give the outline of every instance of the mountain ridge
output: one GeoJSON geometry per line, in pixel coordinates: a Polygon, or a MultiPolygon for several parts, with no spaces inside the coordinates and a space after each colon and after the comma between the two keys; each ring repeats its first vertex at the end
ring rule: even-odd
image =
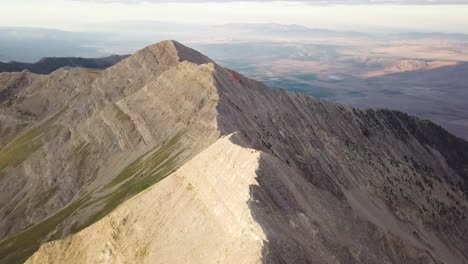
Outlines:
{"type": "Polygon", "coordinates": [[[42,85],[47,80],[20,88],[14,97],[8,97],[2,104],[1,119],[15,125],[14,116],[42,112],[27,126],[11,125],[1,130],[6,144],[0,152],[3,193],[2,225],[10,228],[1,230],[3,239],[0,243],[0,262],[24,260],[40,247],[27,263],[73,262],[80,263],[138,259],[138,263],[153,262],[237,262],[241,248],[249,249],[242,262],[291,263],[321,262],[374,263],[379,261],[417,263],[463,263],[468,245],[462,235],[466,223],[468,143],[451,135],[441,128],[399,112],[383,110],[361,110],[281,90],[273,90],[264,85],[218,65],[205,56],[174,41],[165,41],[141,50],[104,71],[94,73],[81,69],[58,71],[67,77],[58,79],[60,84],[80,79],[81,83],[57,91],[61,104],[46,107],[37,102],[37,94],[54,92],[53,88],[42,85]],[[35,187],[18,200],[18,190],[5,190],[17,184],[35,187]],[[38,200],[46,215],[34,216],[38,209],[27,208],[32,198],[38,200]],[[8,160],[1,155],[21,153],[22,160],[8,160]],[[36,149],[24,149],[23,142],[38,144],[36,149]],[[7,136],[17,130],[23,131],[20,137],[7,136]],[[92,240],[86,239],[91,234],[99,234],[92,240]],[[157,228],[150,223],[159,223],[157,228]]]}
{"type": "Polygon", "coordinates": [[[26,63],[13,61],[7,62],[0,62],[0,72],[20,72],[25,70],[33,73],[40,74],[49,74],[58,69],[64,67],[81,67],[95,69],[103,69],[107,68],[124,59],[130,55],[112,55],[107,57],[95,58],[67,57],[46,57],[34,63],[26,63]]]}

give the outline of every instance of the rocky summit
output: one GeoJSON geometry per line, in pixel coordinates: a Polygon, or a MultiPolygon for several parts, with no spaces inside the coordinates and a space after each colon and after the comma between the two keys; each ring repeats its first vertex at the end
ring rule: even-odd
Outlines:
{"type": "Polygon", "coordinates": [[[325,263],[468,263],[468,143],[450,134],[435,124],[395,111],[358,109],[279,89],[273,89],[219,65],[200,53],[174,41],[164,41],[143,49],[104,70],[77,68],[61,68],[47,75],[25,72],[0,74],[0,263],[325,263]]]}

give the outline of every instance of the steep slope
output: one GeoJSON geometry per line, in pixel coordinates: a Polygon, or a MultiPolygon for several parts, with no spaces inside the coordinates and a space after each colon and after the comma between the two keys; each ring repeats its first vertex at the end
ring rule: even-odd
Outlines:
{"type": "Polygon", "coordinates": [[[256,183],[256,171],[260,157],[260,152],[242,147],[232,143],[229,136],[220,139],[184,165],[173,174],[124,204],[97,223],[73,236],[67,238],[63,241],[48,243],[28,261],[32,263],[101,263],[105,262],[140,263],[252,263],[261,261],[262,242],[265,238],[262,229],[254,220],[247,205],[250,198],[249,186],[256,183]],[[193,239],[199,240],[195,244],[193,239]]]}
{"type": "MultiPolygon", "coordinates": [[[[451,135],[441,128],[399,112],[380,110],[359,110],[280,90],[274,90],[217,65],[202,55],[176,42],[167,41],[146,48],[94,77],[87,85],[79,85],[79,93],[69,98],[65,108],[45,126],[39,117],[32,128],[41,127],[40,147],[14,164],[6,159],[1,180],[17,187],[19,179],[32,188],[9,193],[6,187],[0,201],[12,201],[18,196],[23,199],[5,203],[2,224],[5,239],[0,244],[0,255],[4,262],[21,260],[42,244],[39,250],[29,259],[28,263],[250,263],[255,262],[276,263],[464,263],[468,261],[467,218],[468,143],[451,135]],[[39,199],[55,188],[47,201],[39,199]],[[42,201],[31,208],[31,201],[42,201]]],[[[5,109],[15,114],[20,102],[11,98],[5,109]]],[[[16,151],[9,142],[1,151],[16,151]]]]}
{"type": "Polygon", "coordinates": [[[95,69],[104,69],[109,67],[128,57],[128,55],[113,55],[108,57],[96,58],[65,57],[50,57],[44,58],[39,61],[35,63],[9,62],[8,63],[0,62],[0,72],[20,72],[26,70],[33,73],[40,74],[49,74],[54,71],[60,68],[65,67],[81,67],[95,69]]]}
{"type": "Polygon", "coordinates": [[[28,255],[45,239],[57,238],[78,230],[102,217],[123,201],[163,178],[217,138],[215,105],[217,98],[214,86],[210,89],[205,84],[210,82],[210,65],[197,65],[210,60],[200,54],[184,54],[185,47],[177,48],[174,42],[164,42],[145,49],[103,72],[92,72],[82,69],[62,69],[46,77],[42,86],[26,86],[4,103],[5,119],[12,119],[27,109],[34,114],[35,119],[26,127],[11,121],[13,125],[23,128],[18,136],[9,141],[0,152],[1,174],[1,229],[0,256],[8,261],[19,260],[28,255]],[[67,96],[60,97],[53,93],[57,90],[63,92],[67,96]],[[92,80],[84,82],[90,74],[92,80]],[[58,102],[47,102],[56,98],[58,102]],[[29,109],[38,104],[37,108],[29,109]]]}

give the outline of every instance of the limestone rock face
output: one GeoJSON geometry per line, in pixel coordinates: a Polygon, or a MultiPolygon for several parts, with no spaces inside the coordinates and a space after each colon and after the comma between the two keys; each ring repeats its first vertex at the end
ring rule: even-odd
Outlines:
{"type": "Polygon", "coordinates": [[[434,124],[398,112],[383,110],[360,110],[281,90],[275,90],[218,65],[205,56],[174,41],[165,41],[145,48],[104,71],[80,69],[60,69],[48,75],[21,73],[0,73],[0,262],[57,263],[462,263],[468,262],[467,216],[468,196],[468,143],[453,136],[434,124]]]}

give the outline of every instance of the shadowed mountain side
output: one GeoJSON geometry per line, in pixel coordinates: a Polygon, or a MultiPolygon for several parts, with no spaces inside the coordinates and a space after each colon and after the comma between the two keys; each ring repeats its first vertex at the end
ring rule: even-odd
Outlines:
{"type": "Polygon", "coordinates": [[[431,244],[427,244],[417,236],[417,232],[407,226],[402,226],[385,204],[378,200],[372,202],[367,200],[374,197],[366,196],[367,190],[357,189],[345,194],[347,199],[341,199],[331,194],[328,190],[319,188],[308,182],[285,164],[279,166],[272,156],[262,155],[257,172],[258,185],[252,185],[250,189],[251,199],[248,204],[254,218],[262,227],[266,237],[262,251],[262,263],[422,263],[441,263],[440,259],[452,261],[447,263],[463,263],[457,256],[453,256],[449,249],[431,236],[431,244]],[[434,251],[433,244],[437,244],[438,256],[432,257],[434,251]],[[288,175],[287,180],[283,175],[288,175]]]}
{"type": "Polygon", "coordinates": [[[39,61],[35,63],[9,62],[8,63],[0,62],[0,72],[20,72],[26,70],[33,73],[40,74],[48,74],[60,68],[65,67],[80,67],[94,69],[104,69],[109,67],[128,57],[130,55],[113,55],[108,57],[96,58],[65,57],[50,57],[44,58],[39,61]]]}
{"type": "MultiPolygon", "coordinates": [[[[271,165],[271,160],[263,163],[261,158],[257,176],[258,186],[251,186],[251,207],[253,216],[263,228],[267,239],[264,250],[265,263],[309,263],[320,259],[319,263],[329,263],[337,259],[347,263],[380,263],[381,259],[398,263],[465,263],[468,244],[463,237],[466,232],[468,144],[428,121],[422,121],[400,112],[381,110],[359,110],[280,90],[267,90],[260,84],[231,73],[240,83],[251,84],[243,93],[249,101],[245,104],[240,97],[226,96],[231,99],[230,104],[218,104],[219,111],[237,122],[238,131],[249,139],[234,143],[260,149],[280,159],[282,163],[297,171],[276,175],[281,170],[271,165]]],[[[219,119],[221,129],[230,126],[219,119]]]]}
{"type": "Polygon", "coordinates": [[[298,169],[269,155],[261,155],[256,179],[258,183],[250,187],[251,198],[248,204],[254,219],[262,227],[266,237],[263,249],[263,263],[441,263],[466,263],[466,242],[462,235],[467,232],[464,226],[466,219],[466,205],[458,208],[457,201],[466,200],[465,196],[454,186],[429,174],[411,172],[413,166],[408,163],[388,163],[380,169],[377,161],[380,153],[368,159],[372,166],[360,166],[362,175],[370,175],[366,181],[353,180],[348,173],[357,168],[352,168],[354,162],[359,162],[352,157],[357,154],[348,149],[348,162],[331,159],[323,165],[342,169],[336,175],[326,173],[313,175],[320,184],[311,184],[298,169]],[[337,196],[335,190],[326,187],[330,181],[336,184],[342,196],[337,196]],[[346,175],[351,182],[345,185],[339,184],[340,179],[339,175],[346,175]],[[397,172],[407,170],[409,174],[401,176],[397,172]]]}

